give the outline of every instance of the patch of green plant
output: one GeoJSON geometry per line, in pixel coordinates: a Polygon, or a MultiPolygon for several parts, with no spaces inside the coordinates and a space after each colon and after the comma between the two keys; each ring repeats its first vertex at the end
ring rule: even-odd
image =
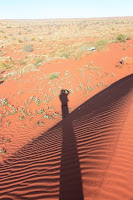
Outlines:
{"type": "Polygon", "coordinates": [[[62,117],[62,115],[57,112],[53,112],[55,113],[52,115],[62,117]]]}
{"type": "Polygon", "coordinates": [[[38,113],[40,115],[44,113],[46,113],[43,108],[41,108],[38,113]]]}
{"type": "Polygon", "coordinates": [[[40,65],[43,61],[43,59],[40,59],[40,58],[36,60],[35,64],[36,66],[40,65]]]}
{"type": "Polygon", "coordinates": [[[39,122],[36,122],[35,126],[39,126],[39,125],[43,126],[44,124],[45,123],[41,121],[37,121],[39,122]]]}
{"type": "Polygon", "coordinates": [[[0,151],[1,154],[5,154],[6,152],[6,151],[3,147],[0,151]]]}
{"type": "Polygon", "coordinates": [[[11,111],[11,115],[13,115],[17,113],[18,109],[13,106],[9,104],[9,106],[12,110],[11,111]]]}
{"type": "Polygon", "coordinates": [[[85,91],[90,90],[88,91],[93,91],[94,89],[94,87],[91,87],[87,85],[86,84],[85,91]]]}
{"type": "Polygon", "coordinates": [[[19,110],[21,114],[25,117],[27,117],[27,113],[24,111],[27,111],[23,108],[22,108],[19,110]]]}
{"type": "Polygon", "coordinates": [[[59,55],[61,56],[59,57],[62,57],[66,59],[67,58],[69,58],[70,54],[71,53],[63,53],[59,55]]]}
{"type": "Polygon", "coordinates": [[[8,120],[7,119],[6,125],[9,126],[10,126],[11,122],[8,120]]]}
{"type": "Polygon", "coordinates": [[[66,70],[65,75],[67,77],[69,77],[69,72],[70,71],[66,70]]]}
{"type": "Polygon", "coordinates": [[[7,78],[4,77],[0,77],[0,81],[3,81],[7,78]]]}
{"type": "Polygon", "coordinates": [[[20,43],[23,43],[23,41],[21,40],[17,41],[20,43]]]}
{"type": "Polygon", "coordinates": [[[126,36],[126,40],[130,40],[132,38],[128,36],[127,38],[126,36]]]}
{"type": "Polygon", "coordinates": [[[48,78],[51,79],[57,79],[59,77],[60,73],[56,72],[55,73],[51,73],[48,78]]]}
{"type": "Polygon", "coordinates": [[[74,93],[73,89],[70,89],[70,93],[73,94],[74,94],[74,93]]]}
{"type": "Polygon", "coordinates": [[[3,137],[1,138],[0,139],[1,144],[5,143],[6,141],[8,143],[12,141],[10,139],[6,139],[3,137]]]}
{"type": "Polygon", "coordinates": [[[126,42],[126,36],[123,34],[119,34],[116,38],[117,41],[120,42],[126,42]]]}
{"type": "Polygon", "coordinates": [[[3,62],[1,63],[0,64],[0,68],[5,69],[9,69],[13,66],[4,62],[3,62]]]}
{"type": "Polygon", "coordinates": [[[114,67],[118,68],[122,68],[124,66],[120,65],[117,65],[114,67]]]}
{"type": "Polygon", "coordinates": [[[1,99],[1,103],[3,106],[7,106],[9,103],[8,103],[6,98],[2,98],[4,99],[1,99]]]}
{"type": "Polygon", "coordinates": [[[20,91],[19,90],[18,95],[20,95],[24,92],[20,91]]]}
{"type": "Polygon", "coordinates": [[[47,107],[47,110],[54,109],[55,109],[52,105],[51,107],[47,107]]]}
{"type": "Polygon", "coordinates": [[[23,116],[19,116],[19,118],[21,121],[26,119],[23,117],[25,116],[21,117],[23,116]]]}
{"type": "Polygon", "coordinates": [[[79,83],[79,86],[82,91],[84,88],[82,84],[83,83],[79,83]]]}
{"type": "Polygon", "coordinates": [[[15,64],[15,62],[11,57],[10,62],[10,64],[13,65],[15,64]]]}

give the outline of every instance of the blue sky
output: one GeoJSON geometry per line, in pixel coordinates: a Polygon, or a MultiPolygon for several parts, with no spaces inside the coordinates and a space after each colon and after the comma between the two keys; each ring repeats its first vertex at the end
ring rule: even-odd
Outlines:
{"type": "Polygon", "coordinates": [[[125,16],[133,16],[133,0],[0,0],[0,19],[33,19],[64,18],[80,18],[99,17],[104,17],[125,16]]]}

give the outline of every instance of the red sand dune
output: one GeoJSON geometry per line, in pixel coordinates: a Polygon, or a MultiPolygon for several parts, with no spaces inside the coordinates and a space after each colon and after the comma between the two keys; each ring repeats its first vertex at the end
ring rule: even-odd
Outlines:
{"type": "Polygon", "coordinates": [[[133,140],[132,131],[133,103],[133,73],[113,84],[84,103],[74,111],[65,119],[33,141],[22,148],[15,154],[9,158],[4,163],[0,165],[0,199],[3,200],[26,200],[30,199],[41,200],[53,199],[68,200],[126,200],[133,200],[133,150],[132,146],[133,140]]]}

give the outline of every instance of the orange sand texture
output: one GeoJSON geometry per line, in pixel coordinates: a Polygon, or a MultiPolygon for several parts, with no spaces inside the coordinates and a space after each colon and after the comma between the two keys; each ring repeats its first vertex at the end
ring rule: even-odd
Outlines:
{"type": "Polygon", "coordinates": [[[123,43],[115,43],[109,44],[109,49],[101,52],[95,52],[89,55],[85,55],[79,61],[72,58],[63,60],[59,59],[50,62],[40,66],[38,71],[30,72],[24,74],[20,77],[17,75],[8,79],[2,84],[0,84],[0,99],[8,98],[8,102],[17,109],[22,108],[26,108],[26,114],[22,120],[23,114],[18,111],[13,115],[3,114],[10,111],[10,106],[0,106],[0,113],[6,116],[1,117],[0,138],[0,149],[6,149],[6,154],[0,154],[0,200],[7,200],[71,200],[133,200],[133,121],[133,58],[133,41],[132,39],[127,42],[126,52],[123,48],[123,43]],[[61,89],[66,89],[70,91],[68,98],[68,104],[69,114],[63,121],[61,115],[62,115],[61,104],[59,97],[61,89]],[[41,101],[38,106],[34,101],[30,102],[32,96],[42,99],[47,100],[46,93],[51,97],[50,102],[41,101]],[[49,80],[44,76],[54,72],[60,72],[58,79],[49,80]],[[59,113],[53,118],[44,118],[44,113],[39,113],[41,108],[47,112],[47,116],[51,116],[54,113],[59,113]],[[123,64],[118,63],[123,57],[128,57],[123,64]],[[31,103],[27,107],[25,99],[31,103]],[[69,72],[69,76],[65,75],[67,69],[69,72]],[[57,94],[52,93],[51,87],[57,94]],[[53,106],[53,110],[49,108],[53,106]]]}

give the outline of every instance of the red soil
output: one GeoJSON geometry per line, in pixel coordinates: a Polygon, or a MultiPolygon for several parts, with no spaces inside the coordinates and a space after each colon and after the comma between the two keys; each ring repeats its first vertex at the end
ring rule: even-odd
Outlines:
{"type": "MultiPolygon", "coordinates": [[[[102,200],[133,199],[132,176],[133,173],[132,168],[132,124],[131,120],[133,116],[132,102],[133,100],[133,78],[132,73],[133,63],[129,62],[122,65],[118,62],[125,57],[132,57],[132,53],[133,39],[127,43],[126,52],[123,48],[122,44],[110,44],[108,51],[102,52],[96,52],[85,56],[78,61],[70,59],[53,61],[40,67],[39,71],[23,74],[21,78],[17,75],[9,79],[0,85],[0,99],[7,98],[9,103],[16,108],[24,107],[25,100],[33,96],[43,99],[45,93],[52,95],[50,103],[45,104],[41,102],[39,107],[33,101],[27,108],[31,110],[32,115],[27,117],[24,121],[19,120],[20,113],[2,118],[2,125],[0,128],[0,138],[10,139],[10,143],[1,142],[0,147],[6,149],[6,154],[0,154],[0,199],[38,199],[83,200],[102,200]],[[60,89],[57,84],[59,80],[59,85],[68,90],[73,89],[74,94],[69,94],[69,101],[68,106],[74,110],[64,121],[56,116],[54,121],[47,119],[42,120],[45,124],[42,126],[34,126],[40,119],[39,115],[34,114],[34,109],[39,110],[40,108],[47,109],[47,107],[54,106],[54,111],[59,112],[61,115],[61,103],[59,99],[60,89]],[[89,91],[89,95],[82,89],[76,90],[80,82],[84,87],[89,77],[89,87],[94,87],[95,90],[89,91]],[[43,76],[55,72],[60,72],[59,78],[50,82],[43,76]],[[93,67],[97,66],[102,67],[99,75],[97,71],[89,71],[86,65],[93,67]],[[100,81],[104,81],[105,86],[95,87],[100,81]],[[64,79],[66,70],[69,70],[70,76],[64,79]],[[53,95],[50,89],[51,87],[57,92],[57,96],[53,95]],[[79,68],[84,68],[85,74],[81,75],[79,68]],[[10,126],[6,126],[8,119],[10,122],[10,126]],[[109,87],[106,87],[115,82],[117,82],[109,87]],[[119,81],[118,80],[126,76],[127,77],[119,81]]],[[[0,107],[1,111],[0,113],[4,113],[4,107],[0,107]]],[[[48,111],[49,114],[54,112],[48,111]]]]}

